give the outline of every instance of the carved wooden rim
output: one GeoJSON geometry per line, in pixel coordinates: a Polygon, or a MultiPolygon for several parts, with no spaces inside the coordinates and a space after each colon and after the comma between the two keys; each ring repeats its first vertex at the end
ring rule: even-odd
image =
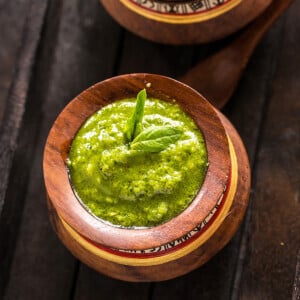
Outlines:
{"type": "Polygon", "coordinates": [[[191,88],[177,81],[164,76],[149,74],[130,74],[114,77],[96,84],[75,97],[62,111],[52,126],[45,146],[43,166],[46,189],[50,199],[58,214],[77,232],[96,243],[119,249],[144,249],[159,246],[180,237],[194,229],[208,214],[213,208],[226,187],[230,172],[230,156],[226,132],[219,118],[211,105],[197,92],[191,88]],[[69,148],[73,138],[78,130],[88,117],[102,107],[114,101],[130,97],[135,97],[138,91],[146,86],[148,96],[168,101],[176,101],[195,121],[203,133],[207,148],[209,165],[205,179],[200,191],[188,208],[175,218],[159,226],[143,229],[125,229],[115,227],[100,221],[89,213],[80,203],[74,194],[70,184],[65,163],[68,156],[69,148]]]}
{"type": "Polygon", "coordinates": [[[138,14],[142,16],[156,21],[174,24],[186,24],[205,21],[210,19],[215,18],[227,12],[232,9],[236,6],[241,3],[241,0],[227,0],[219,4],[215,4],[215,1],[209,0],[204,3],[205,6],[197,9],[188,9],[189,5],[194,6],[199,4],[194,1],[154,1],[150,0],[143,2],[135,0],[120,0],[121,3],[129,9],[138,14]],[[169,5],[171,10],[175,7],[180,10],[177,13],[173,12],[162,11],[158,8],[163,7],[161,2],[165,2],[165,5],[169,5]]]}

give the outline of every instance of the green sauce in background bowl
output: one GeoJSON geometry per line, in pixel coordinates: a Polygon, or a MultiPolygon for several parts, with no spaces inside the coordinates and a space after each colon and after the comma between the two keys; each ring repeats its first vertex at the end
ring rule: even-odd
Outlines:
{"type": "Polygon", "coordinates": [[[192,119],[176,104],[167,102],[157,99],[145,99],[135,125],[131,121],[138,109],[135,99],[124,99],[105,106],[89,118],[78,131],[72,143],[67,163],[71,182],[74,192],[87,209],[95,216],[112,224],[123,227],[150,227],[162,224],[181,213],[192,202],[203,182],[207,167],[207,151],[203,137],[199,129],[192,119]]]}

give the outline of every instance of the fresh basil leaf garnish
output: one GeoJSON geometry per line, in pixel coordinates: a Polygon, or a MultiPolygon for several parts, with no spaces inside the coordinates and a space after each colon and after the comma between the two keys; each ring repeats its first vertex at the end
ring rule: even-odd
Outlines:
{"type": "Polygon", "coordinates": [[[134,111],[132,115],[128,120],[125,129],[125,135],[126,139],[130,142],[138,135],[142,128],[142,120],[144,113],[144,108],[147,95],[145,88],[138,93],[137,98],[136,105],[134,111]]]}
{"type": "Polygon", "coordinates": [[[180,137],[182,133],[179,129],[171,126],[154,126],[156,127],[151,127],[141,132],[132,142],[130,146],[132,150],[138,150],[148,152],[159,152],[165,149],[170,145],[175,143],[180,137]]]}

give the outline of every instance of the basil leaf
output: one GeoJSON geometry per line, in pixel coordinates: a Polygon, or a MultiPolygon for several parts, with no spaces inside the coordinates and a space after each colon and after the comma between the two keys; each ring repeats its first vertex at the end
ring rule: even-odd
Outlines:
{"type": "Polygon", "coordinates": [[[136,137],[141,130],[142,119],[144,114],[144,108],[147,95],[145,88],[138,93],[137,98],[136,105],[134,111],[132,115],[128,120],[125,129],[125,135],[126,139],[130,142],[136,137]]]}
{"type": "Polygon", "coordinates": [[[165,149],[170,145],[175,143],[180,137],[182,132],[178,129],[170,126],[158,126],[154,127],[151,127],[141,132],[132,142],[130,147],[134,150],[139,150],[147,152],[159,152],[165,149]]]}

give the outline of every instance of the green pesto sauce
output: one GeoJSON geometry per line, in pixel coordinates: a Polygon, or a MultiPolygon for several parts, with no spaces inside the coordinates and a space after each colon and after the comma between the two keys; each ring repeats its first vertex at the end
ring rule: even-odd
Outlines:
{"type": "Polygon", "coordinates": [[[91,213],[105,221],[124,227],[149,227],[161,224],[181,213],[195,197],[204,179],[207,166],[207,156],[206,147],[201,133],[193,120],[182,111],[178,105],[155,99],[146,100],[144,115],[142,125],[144,129],[149,127],[170,125],[182,131],[180,139],[161,152],[153,153],[131,150],[124,136],[124,128],[134,109],[136,99],[125,99],[106,106],[91,116],[80,129],[74,139],[69,154],[68,165],[71,183],[77,196],[91,213]]]}

